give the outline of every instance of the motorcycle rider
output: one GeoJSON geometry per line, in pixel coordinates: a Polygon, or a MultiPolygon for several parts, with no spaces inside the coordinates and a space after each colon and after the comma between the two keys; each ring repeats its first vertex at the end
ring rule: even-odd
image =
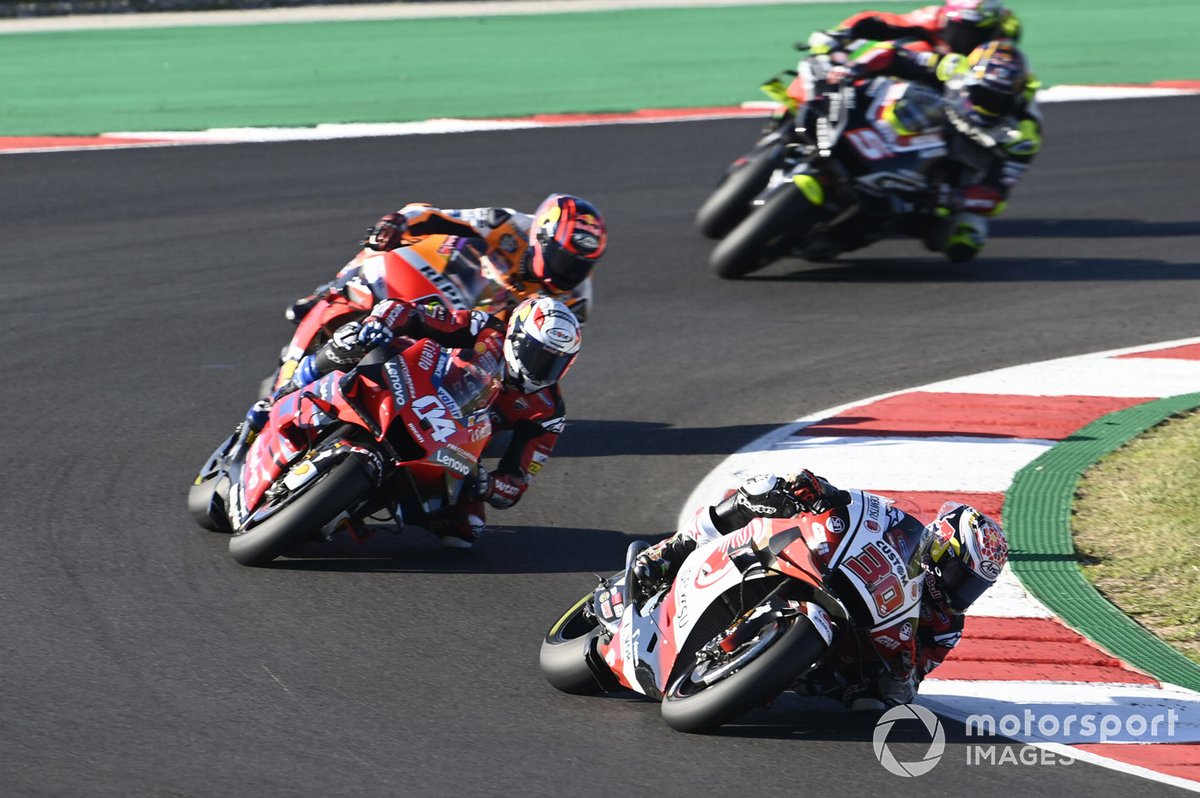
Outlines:
{"type": "Polygon", "coordinates": [[[982,44],[1001,38],[1018,41],[1021,33],[1021,23],[1016,14],[1004,6],[1002,0],[946,0],[945,4],[925,6],[906,13],[865,11],[852,15],[828,32],[818,32],[809,37],[808,46],[815,53],[826,52],[838,43],[859,39],[880,41],[913,38],[924,39],[940,51],[967,54],[982,44]]]}
{"type": "MultiPolygon", "coordinates": [[[[964,611],[997,579],[1007,559],[1007,543],[1000,525],[969,505],[946,502],[932,523],[926,526],[884,497],[862,492],[863,502],[879,501],[882,522],[862,522],[856,534],[886,540],[895,551],[914,553],[924,573],[923,590],[917,615],[866,630],[870,642],[882,665],[872,682],[850,681],[843,677],[835,684],[842,700],[856,710],[882,710],[885,706],[912,702],[923,678],[943,661],[961,638],[964,611]]],[[[687,555],[699,545],[739,530],[756,518],[783,518],[806,514],[830,514],[824,525],[828,549],[815,553],[829,567],[851,519],[845,508],[852,502],[852,494],[835,488],[824,479],[805,469],[784,479],[771,474],[751,477],[725,499],[712,506],[701,508],[685,528],[641,553],[634,566],[634,577],[645,595],[672,581],[687,555]]],[[[862,661],[857,650],[835,651],[834,663],[845,668],[862,661]]],[[[815,694],[827,694],[832,685],[812,683],[801,686],[815,694]]]]}
{"type": "MultiPolygon", "coordinates": [[[[607,245],[606,225],[600,211],[589,201],[566,194],[550,194],[531,215],[502,207],[444,210],[422,203],[411,203],[385,215],[371,227],[362,245],[380,253],[412,244],[423,236],[441,234],[484,240],[486,251],[479,268],[484,275],[511,296],[511,305],[539,293],[555,298],[570,308],[580,322],[586,321],[592,296],[591,270],[602,257],[607,245]]],[[[367,281],[353,260],[334,279],[287,307],[286,317],[297,324],[319,300],[341,290],[352,280],[367,281]]],[[[489,308],[496,315],[504,316],[512,306],[489,308]]]]}
{"type": "MultiPolygon", "coordinates": [[[[489,409],[493,431],[511,431],[511,437],[496,467],[490,473],[482,469],[470,485],[468,498],[434,516],[429,527],[450,548],[469,548],[486,529],[485,503],[499,509],[511,508],[520,500],[533,478],[546,463],[565,425],[565,404],[558,383],[573,363],[581,344],[580,325],[572,312],[562,303],[549,297],[533,296],[516,305],[507,322],[481,311],[451,311],[437,305],[419,307],[404,300],[390,299],[379,302],[362,322],[351,322],[340,327],[323,347],[302,360],[290,382],[272,397],[277,398],[336,369],[349,370],[371,349],[402,339],[429,338],[449,348],[473,348],[478,357],[488,353],[504,363],[504,375],[499,392],[489,409]]],[[[246,419],[253,433],[264,425],[272,402],[263,399],[252,407],[246,419]]]]}
{"type": "MultiPolygon", "coordinates": [[[[1011,40],[995,39],[973,49],[969,55],[920,53],[891,42],[880,42],[857,52],[853,61],[833,67],[825,77],[829,82],[862,81],[881,74],[940,89],[945,102],[941,104],[945,132],[954,146],[983,149],[985,164],[967,185],[960,185],[956,175],[938,175],[937,200],[917,232],[929,250],[942,253],[953,262],[964,262],[981,252],[988,235],[988,219],[1003,213],[1008,195],[1024,176],[1042,146],[1042,117],[1035,98],[1040,84],[1030,72],[1025,57],[1011,40]]],[[[893,103],[884,105],[882,115],[896,136],[908,136],[920,131],[904,124],[909,95],[928,106],[920,89],[896,95],[893,103]]],[[[911,116],[928,117],[929,108],[907,110],[911,116]]]]}

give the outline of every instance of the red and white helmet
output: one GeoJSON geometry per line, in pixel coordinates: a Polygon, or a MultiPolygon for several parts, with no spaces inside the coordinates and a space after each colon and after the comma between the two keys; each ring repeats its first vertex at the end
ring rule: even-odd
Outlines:
{"type": "Polygon", "coordinates": [[[928,560],[925,564],[927,572],[926,588],[941,608],[955,614],[961,614],[996,581],[1008,559],[1008,545],[1004,532],[998,523],[969,505],[948,502],[943,505],[935,519],[927,528],[932,533],[928,560]]]}
{"type": "Polygon", "coordinates": [[[552,194],[541,203],[535,212],[529,235],[530,271],[544,286],[564,292],[572,290],[587,278],[596,262],[602,257],[607,245],[606,225],[598,209],[586,200],[563,194],[552,194]]]}
{"type": "Polygon", "coordinates": [[[577,318],[565,305],[549,297],[539,296],[526,299],[516,306],[509,319],[504,347],[508,381],[527,393],[533,393],[557,382],[568,370],[580,349],[582,332],[577,318]]]}

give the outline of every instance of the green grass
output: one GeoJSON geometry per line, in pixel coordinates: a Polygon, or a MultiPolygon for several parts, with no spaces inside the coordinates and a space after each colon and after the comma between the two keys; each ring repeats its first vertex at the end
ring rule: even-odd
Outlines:
{"type": "MultiPolygon", "coordinates": [[[[233,126],[301,126],[327,122],[397,122],[444,116],[479,117],[735,104],[760,98],[759,83],[798,61],[791,44],[846,17],[856,5],[820,4],[670,9],[630,9],[567,14],[205,27],[8,33],[0,38],[0,135],[86,134],[131,130],[186,130],[233,126]]],[[[1137,83],[1200,78],[1193,33],[1200,28],[1200,4],[1194,0],[1153,0],[1131,13],[1128,0],[1012,0],[1027,29],[1023,44],[1044,83],[1137,83]]]]}
{"type": "Polygon", "coordinates": [[[1104,458],[1081,478],[1076,494],[1072,524],[1076,551],[1086,578],[1112,603],[1193,661],[1200,662],[1200,412],[1194,412],[1182,418],[1171,419],[1104,458]]]}

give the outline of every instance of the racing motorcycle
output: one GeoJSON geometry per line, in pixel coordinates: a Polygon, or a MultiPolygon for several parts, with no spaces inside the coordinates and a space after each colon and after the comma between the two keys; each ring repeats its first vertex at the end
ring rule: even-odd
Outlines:
{"type": "Polygon", "coordinates": [[[370,351],[349,371],[335,371],[275,401],[263,429],[254,435],[243,423],[205,462],[189,491],[189,511],[203,528],[232,533],[228,551],[241,565],[262,566],[305,541],[327,539],[344,530],[361,542],[370,533],[366,520],[394,520],[396,532],[408,525],[422,525],[459,501],[470,480],[476,477],[482,452],[492,432],[488,409],[500,389],[501,363],[492,353],[444,349],[432,340],[406,342],[404,350],[383,345],[370,351]]]}
{"type": "Polygon", "coordinates": [[[731,721],[793,686],[804,685],[809,694],[825,695],[878,673],[879,662],[869,662],[859,630],[916,616],[921,594],[920,546],[859,530],[886,529],[886,502],[867,492],[849,491],[848,518],[830,512],[777,519],[759,518],[729,535],[701,545],[688,555],[671,582],[647,595],[634,576],[637,555],[648,546],[639,540],[628,547],[624,569],[599,583],[552,624],[541,645],[540,666],[549,684],[567,693],[592,694],[626,688],[661,701],[661,714],[670,726],[684,732],[704,732],[731,721]]]}
{"type": "Polygon", "coordinates": [[[435,304],[452,310],[479,309],[491,312],[508,302],[508,291],[489,277],[492,267],[484,256],[484,242],[473,238],[445,235],[429,235],[410,245],[386,252],[363,249],[342,270],[339,278],[319,292],[320,299],[301,319],[290,341],[282,350],[278,367],[260,386],[260,396],[269,396],[289,381],[303,358],[319,349],[341,325],[364,318],[379,300],[398,297],[420,305],[435,304]]]}
{"type": "Polygon", "coordinates": [[[986,168],[997,144],[973,130],[966,136],[947,136],[946,121],[961,131],[971,127],[949,109],[938,90],[925,84],[881,76],[856,82],[832,83],[826,79],[834,62],[824,55],[803,59],[786,95],[798,109],[796,115],[785,112],[750,153],[736,160],[698,212],[695,223],[704,235],[721,239],[710,257],[710,264],[720,277],[737,279],[791,253],[818,262],[894,235],[923,236],[942,197],[973,182],[986,168]]]}

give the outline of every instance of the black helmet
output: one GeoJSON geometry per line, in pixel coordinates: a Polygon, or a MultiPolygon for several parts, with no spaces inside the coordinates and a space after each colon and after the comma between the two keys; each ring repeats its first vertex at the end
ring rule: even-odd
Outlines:
{"type": "Polygon", "coordinates": [[[978,47],[968,56],[968,69],[959,88],[961,109],[976,121],[986,124],[1015,111],[1028,85],[1028,70],[1024,57],[1009,40],[997,40],[978,47]]]}

